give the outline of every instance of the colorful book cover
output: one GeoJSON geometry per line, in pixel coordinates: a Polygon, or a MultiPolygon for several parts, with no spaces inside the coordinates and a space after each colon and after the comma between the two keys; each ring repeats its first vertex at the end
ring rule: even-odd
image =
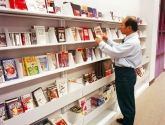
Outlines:
{"type": "Polygon", "coordinates": [[[23,108],[21,102],[19,98],[16,98],[8,100],[5,101],[8,113],[8,117],[11,118],[12,118],[18,115],[23,113],[23,108]]]}
{"type": "Polygon", "coordinates": [[[57,27],[55,28],[56,32],[55,31],[58,42],[66,42],[65,33],[65,28],[63,27],[57,27]]]}
{"type": "Polygon", "coordinates": [[[30,77],[32,75],[39,74],[39,71],[37,61],[35,56],[27,56],[29,57],[24,57],[24,61],[26,70],[27,70],[27,73],[30,77]]]}
{"type": "Polygon", "coordinates": [[[40,12],[46,13],[47,12],[46,7],[45,0],[36,0],[37,10],[40,12]]]}
{"type": "Polygon", "coordinates": [[[31,94],[32,93],[21,96],[21,101],[23,106],[24,112],[26,112],[30,110],[34,109],[34,104],[33,99],[31,94]]]}
{"type": "Polygon", "coordinates": [[[81,10],[80,5],[77,5],[72,3],[71,5],[73,10],[74,16],[81,16],[81,10]]]}
{"type": "Polygon", "coordinates": [[[10,8],[15,9],[23,10],[27,10],[27,9],[26,5],[25,0],[9,0],[10,8]]]}
{"type": "Polygon", "coordinates": [[[99,19],[103,19],[103,15],[102,12],[98,12],[98,17],[99,19]]]}
{"type": "Polygon", "coordinates": [[[47,94],[50,101],[54,99],[58,98],[58,94],[57,87],[54,85],[49,86],[45,87],[47,88],[46,91],[47,89],[47,94]]]}
{"type": "Polygon", "coordinates": [[[6,106],[5,108],[5,103],[0,103],[0,118],[3,120],[7,120],[8,119],[7,115],[6,106]]]}
{"type": "Polygon", "coordinates": [[[92,49],[93,48],[87,48],[88,50],[88,58],[89,60],[93,60],[92,49]]]}
{"type": "Polygon", "coordinates": [[[102,30],[100,26],[96,26],[95,28],[94,26],[94,30],[96,37],[101,37],[102,33],[103,35],[102,30]]]}
{"type": "Polygon", "coordinates": [[[61,115],[54,117],[56,118],[51,119],[51,121],[53,124],[54,125],[72,125],[63,117],[62,113],[61,115]]]}
{"type": "Polygon", "coordinates": [[[54,0],[46,0],[47,8],[47,12],[50,13],[55,13],[55,5],[54,0]]]}
{"type": "Polygon", "coordinates": [[[0,33],[0,47],[6,47],[7,45],[6,41],[6,37],[5,33],[0,33]]]}
{"type": "Polygon", "coordinates": [[[48,62],[47,55],[42,55],[44,56],[37,56],[38,60],[39,60],[42,71],[48,71],[48,62]]]}
{"type": "Polygon", "coordinates": [[[75,41],[77,41],[77,36],[76,31],[76,27],[71,27],[72,33],[75,41]]]}
{"type": "Polygon", "coordinates": [[[32,92],[32,96],[36,105],[36,106],[40,106],[46,104],[47,102],[46,98],[43,91],[41,87],[40,87],[32,92]]]}
{"type": "Polygon", "coordinates": [[[81,16],[86,17],[87,17],[88,13],[88,7],[83,5],[81,7],[81,16]]]}
{"type": "Polygon", "coordinates": [[[84,61],[87,61],[88,59],[88,48],[84,48],[83,50],[82,48],[82,57],[84,61]]]}
{"type": "Polygon", "coordinates": [[[55,82],[55,84],[57,87],[58,94],[59,98],[67,94],[68,93],[67,90],[68,92],[67,87],[67,79],[65,78],[59,78],[61,79],[56,79],[55,82]]]}
{"type": "Polygon", "coordinates": [[[96,8],[92,8],[92,17],[97,18],[97,9],[96,8]]]}
{"type": "Polygon", "coordinates": [[[83,34],[84,41],[85,40],[90,40],[88,29],[89,28],[84,27],[82,28],[83,34]]]}
{"type": "Polygon", "coordinates": [[[88,111],[87,106],[86,100],[87,99],[83,98],[78,100],[79,104],[79,106],[83,109],[83,113],[84,115],[87,114],[87,109],[88,111]]]}
{"type": "Polygon", "coordinates": [[[82,29],[83,28],[78,27],[77,29],[81,40],[82,42],[84,39],[82,29]]]}
{"type": "Polygon", "coordinates": [[[91,7],[87,7],[88,11],[88,17],[92,18],[92,12],[93,12],[91,7]]]}
{"type": "Polygon", "coordinates": [[[7,59],[2,59],[2,64],[5,80],[6,81],[8,81],[13,79],[17,79],[18,78],[18,74],[16,66],[15,61],[13,58],[9,58],[7,59]]]}
{"type": "Polygon", "coordinates": [[[38,11],[36,0],[25,0],[28,11],[38,11]]]}
{"type": "Polygon", "coordinates": [[[3,70],[2,66],[0,64],[0,83],[1,83],[5,82],[3,70]]]}

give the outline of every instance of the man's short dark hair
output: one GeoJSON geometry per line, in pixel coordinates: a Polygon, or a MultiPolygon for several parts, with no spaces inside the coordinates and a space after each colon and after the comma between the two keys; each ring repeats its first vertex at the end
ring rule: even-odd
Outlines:
{"type": "Polygon", "coordinates": [[[131,26],[133,31],[137,32],[136,31],[138,30],[138,26],[137,21],[135,18],[131,17],[127,17],[127,21],[125,23],[126,28],[127,26],[131,26]]]}

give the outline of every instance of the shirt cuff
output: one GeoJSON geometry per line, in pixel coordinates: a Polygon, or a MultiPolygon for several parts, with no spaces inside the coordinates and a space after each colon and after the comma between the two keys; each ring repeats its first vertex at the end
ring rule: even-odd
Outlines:
{"type": "Polygon", "coordinates": [[[99,48],[101,49],[107,44],[105,42],[101,41],[99,44],[99,48]]]}

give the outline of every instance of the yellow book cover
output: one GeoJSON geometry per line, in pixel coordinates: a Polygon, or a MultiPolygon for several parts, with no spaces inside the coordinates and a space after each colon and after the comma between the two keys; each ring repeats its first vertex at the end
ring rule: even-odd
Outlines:
{"type": "Polygon", "coordinates": [[[24,61],[27,72],[27,73],[29,76],[37,74],[39,74],[38,64],[35,56],[27,56],[29,57],[24,57],[24,61]]]}
{"type": "Polygon", "coordinates": [[[22,58],[22,66],[23,72],[23,76],[28,76],[27,71],[25,65],[24,61],[25,63],[24,58],[23,56],[22,58]]]}

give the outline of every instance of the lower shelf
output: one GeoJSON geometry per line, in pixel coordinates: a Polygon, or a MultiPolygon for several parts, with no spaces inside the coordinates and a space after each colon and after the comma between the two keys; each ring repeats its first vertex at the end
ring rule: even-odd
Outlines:
{"type": "Polygon", "coordinates": [[[110,109],[105,109],[107,110],[104,110],[101,114],[96,117],[90,122],[87,124],[85,125],[108,125],[110,122],[112,117],[114,117],[117,113],[117,112],[109,110],[110,109]]]}
{"type": "MultiPolygon", "coordinates": [[[[89,124],[89,121],[91,123],[93,120],[93,122],[97,120],[94,119],[97,119],[98,115],[100,115],[101,111],[102,112],[114,103],[116,102],[116,96],[115,96],[109,100],[102,105],[95,109],[91,112],[85,116],[84,117],[83,125],[92,125],[96,125],[97,122],[100,123],[98,121],[94,124],[93,124],[89,124]]],[[[99,125],[103,125],[105,124],[101,124],[99,125]]]]}

